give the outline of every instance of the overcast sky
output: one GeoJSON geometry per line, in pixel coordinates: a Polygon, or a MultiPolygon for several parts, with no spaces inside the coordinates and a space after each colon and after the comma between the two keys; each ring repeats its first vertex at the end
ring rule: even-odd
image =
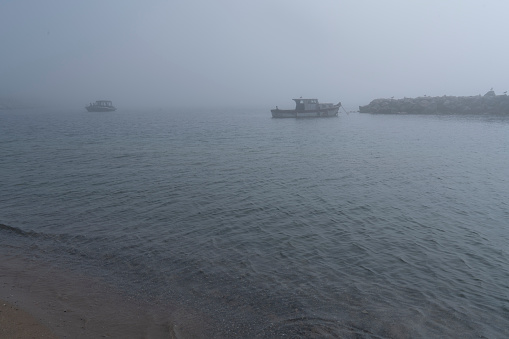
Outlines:
{"type": "Polygon", "coordinates": [[[498,95],[509,89],[508,45],[509,23],[509,1],[505,0],[255,0],[180,0],[164,1],[92,0],[82,1],[60,0],[0,0],[0,97],[8,95],[79,107],[99,99],[110,99],[119,107],[203,105],[273,107],[290,108],[294,97],[316,97],[324,102],[342,101],[347,108],[367,104],[374,98],[485,94],[492,86],[498,95]]]}

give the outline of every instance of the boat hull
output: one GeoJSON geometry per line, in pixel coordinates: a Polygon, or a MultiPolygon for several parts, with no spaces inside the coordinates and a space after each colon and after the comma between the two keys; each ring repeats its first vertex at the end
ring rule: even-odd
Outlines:
{"type": "Polygon", "coordinates": [[[88,106],[84,108],[86,108],[88,112],[111,112],[116,110],[116,108],[114,107],[110,107],[92,106],[88,106]]]}
{"type": "Polygon", "coordinates": [[[285,110],[275,109],[271,110],[272,116],[274,118],[310,118],[327,117],[331,117],[338,116],[339,109],[340,105],[336,105],[329,108],[324,108],[316,110],[307,110],[303,111],[291,110],[285,110]]]}

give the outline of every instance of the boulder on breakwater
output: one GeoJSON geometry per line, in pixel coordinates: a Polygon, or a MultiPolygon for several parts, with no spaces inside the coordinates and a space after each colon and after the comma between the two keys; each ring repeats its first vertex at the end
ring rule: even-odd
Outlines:
{"type": "Polygon", "coordinates": [[[359,113],[397,114],[486,114],[509,115],[509,97],[505,93],[502,95],[496,95],[494,91],[490,90],[483,96],[453,96],[429,97],[427,96],[414,98],[392,99],[375,99],[365,106],[359,106],[359,113]]]}

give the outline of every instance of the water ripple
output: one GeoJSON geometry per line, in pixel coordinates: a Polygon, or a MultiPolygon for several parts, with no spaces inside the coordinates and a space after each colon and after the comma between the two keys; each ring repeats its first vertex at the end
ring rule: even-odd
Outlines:
{"type": "MultiPolygon", "coordinates": [[[[433,117],[351,115],[332,120],[276,121],[259,112],[240,115],[236,112],[143,112],[143,120],[137,112],[94,117],[74,112],[52,112],[38,113],[21,111],[16,115],[0,114],[0,158],[2,193],[0,197],[0,243],[13,249],[18,248],[92,272],[99,272],[128,290],[155,298],[180,300],[243,328],[248,337],[333,337],[358,338],[453,337],[505,337],[509,335],[509,260],[507,223],[509,199],[507,122],[433,117]]],[[[224,333],[218,327],[216,337],[224,333]]]]}

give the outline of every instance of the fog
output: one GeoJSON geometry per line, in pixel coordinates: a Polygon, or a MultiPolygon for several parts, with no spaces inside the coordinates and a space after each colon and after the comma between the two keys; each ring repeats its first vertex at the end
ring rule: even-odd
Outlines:
{"type": "Polygon", "coordinates": [[[307,1],[292,0],[266,1],[211,0],[135,1],[116,0],[104,1],[0,1],[0,97],[12,97],[57,106],[80,107],[99,99],[111,99],[118,108],[145,107],[199,106],[292,107],[291,97],[316,97],[325,102],[342,101],[345,107],[353,109],[376,98],[483,94],[493,87],[498,94],[508,90],[507,43],[509,1],[442,0],[410,1],[403,0],[307,1]]]}

